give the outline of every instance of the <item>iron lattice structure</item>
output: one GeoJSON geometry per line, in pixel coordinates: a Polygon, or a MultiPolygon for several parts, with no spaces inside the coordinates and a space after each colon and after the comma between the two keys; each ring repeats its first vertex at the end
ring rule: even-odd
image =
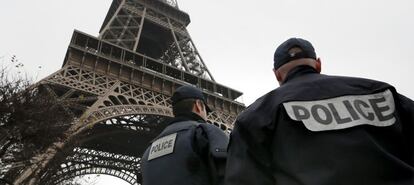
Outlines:
{"type": "Polygon", "coordinates": [[[137,179],[136,175],[139,171],[140,158],[133,156],[129,156],[120,154],[116,154],[102,151],[97,151],[92,149],[80,148],[74,148],[70,156],[66,157],[65,163],[61,164],[61,168],[54,174],[49,178],[49,182],[53,184],[60,184],[65,180],[73,178],[79,176],[90,174],[104,174],[114,176],[122,179],[127,182],[131,184],[137,184],[137,179]],[[116,165],[116,169],[112,168],[116,165]]]}
{"type": "Polygon", "coordinates": [[[175,89],[183,85],[192,85],[202,89],[208,105],[215,110],[208,115],[208,122],[228,132],[232,130],[232,124],[238,114],[244,109],[244,105],[235,100],[243,94],[238,91],[217,83],[206,66],[186,29],[190,21],[189,15],[179,9],[176,0],[113,0],[112,4],[101,28],[99,37],[95,37],[75,30],[66,54],[62,68],[36,84],[38,88],[44,89],[57,99],[70,105],[66,110],[76,118],[73,123],[64,126],[62,132],[65,137],[64,141],[57,141],[44,153],[33,157],[33,166],[13,170],[21,175],[14,180],[14,184],[58,184],[76,176],[91,174],[108,174],[122,179],[131,184],[141,184],[139,160],[151,140],[160,133],[169,119],[173,116],[169,99],[175,89]]]}

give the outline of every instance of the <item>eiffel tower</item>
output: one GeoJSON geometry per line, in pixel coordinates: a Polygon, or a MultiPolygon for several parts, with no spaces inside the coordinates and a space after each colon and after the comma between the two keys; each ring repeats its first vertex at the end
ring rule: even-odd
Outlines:
{"type": "Polygon", "coordinates": [[[141,156],[149,144],[150,140],[159,134],[166,125],[165,122],[173,116],[169,99],[175,89],[183,85],[193,85],[203,90],[208,105],[215,110],[208,115],[208,122],[227,132],[231,131],[233,122],[238,114],[245,108],[243,104],[236,101],[243,93],[217,83],[205,64],[186,29],[190,21],[189,15],[179,9],[176,0],[113,0],[102,26],[98,37],[75,30],[71,40],[61,69],[40,81],[37,86],[45,89],[60,101],[72,102],[66,110],[77,118],[63,132],[66,137],[64,141],[56,142],[43,154],[33,157],[34,165],[21,169],[19,176],[15,179],[14,184],[58,184],[74,177],[91,174],[104,174],[117,177],[131,184],[141,184],[139,161],[141,156]]]}

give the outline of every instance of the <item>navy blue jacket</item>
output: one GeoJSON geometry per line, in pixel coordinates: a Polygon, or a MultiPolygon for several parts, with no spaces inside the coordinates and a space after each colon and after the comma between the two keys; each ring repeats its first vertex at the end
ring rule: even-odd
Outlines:
{"type": "Polygon", "coordinates": [[[292,71],[283,85],[261,97],[251,105],[237,118],[234,129],[230,137],[225,181],[226,185],[353,185],[414,185],[414,102],[396,92],[395,88],[385,83],[367,79],[323,75],[306,66],[300,66],[292,71]]]}
{"type": "Polygon", "coordinates": [[[222,184],[224,179],[224,173],[226,158],[226,153],[228,142],[228,136],[221,130],[217,127],[213,125],[205,123],[198,115],[192,113],[177,117],[164,129],[162,133],[153,140],[143,156],[141,162],[141,168],[143,181],[143,185],[213,185],[222,184]]]}

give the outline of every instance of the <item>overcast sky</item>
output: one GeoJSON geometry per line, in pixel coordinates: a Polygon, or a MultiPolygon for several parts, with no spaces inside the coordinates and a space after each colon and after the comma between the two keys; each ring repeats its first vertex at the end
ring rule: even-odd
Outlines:
{"type": "MultiPolygon", "coordinates": [[[[192,21],[188,28],[191,36],[204,61],[217,82],[244,92],[243,102],[248,105],[262,95],[278,86],[272,71],[274,50],[281,43],[291,37],[302,37],[312,42],[323,65],[322,73],[370,78],[387,82],[395,86],[401,94],[414,99],[413,73],[414,43],[414,0],[311,0],[274,0],[258,1],[236,0],[178,0],[180,9],[188,13],[192,21]]],[[[20,62],[24,63],[26,71],[38,80],[60,69],[74,28],[96,36],[112,1],[108,0],[13,0],[0,2],[0,17],[1,29],[0,34],[0,61],[8,60],[12,55],[16,55],[20,62]]]]}

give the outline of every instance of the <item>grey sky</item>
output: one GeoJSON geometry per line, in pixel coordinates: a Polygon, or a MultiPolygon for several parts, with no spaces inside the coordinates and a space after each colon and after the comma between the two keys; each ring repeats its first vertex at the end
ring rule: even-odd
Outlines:
{"type": "MultiPolygon", "coordinates": [[[[188,29],[204,61],[216,80],[220,83],[244,92],[244,103],[249,104],[263,94],[278,86],[272,71],[273,53],[278,44],[291,37],[302,37],[312,42],[323,64],[322,74],[345,75],[371,78],[387,82],[395,86],[399,92],[414,99],[413,73],[414,65],[412,61],[414,57],[414,2],[410,0],[311,0],[274,0],[258,1],[236,0],[178,0],[179,7],[190,15],[192,21],[188,29]]],[[[9,58],[13,55],[17,55],[18,59],[25,64],[26,71],[40,79],[60,69],[74,28],[96,37],[112,0],[41,0],[37,1],[21,0],[0,2],[0,21],[1,25],[0,44],[0,55],[9,58]],[[38,66],[43,66],[39,71],[38,66]]]]}
{"type": "Polygon", "coordinates": [[[406,0],[388,1],[383,0],[365,1],[349,0],[345,1],[327,0],[315,0],[311,1],[299,0],[257,1],[232,0],[228,1],[211,0],[202,2],[191,0],[180,0],[180,7],[189,13],[193,22],[189,25],[189,30],[203,57],[216,79],[222,83],[227,84],[244,92],[245,103],[249,104],[260,95],[274,88],[277,84],[271,70],[274,51],[278,44],[290,37],[302,37],[312,42],[323,64],[323,74],[346,75],[378,79],[395,85],[399,92],[414,99],[414,88],[411,81],[413,68],[414,46],[414,24],[413,17],[414,2],[406,0]]]}

